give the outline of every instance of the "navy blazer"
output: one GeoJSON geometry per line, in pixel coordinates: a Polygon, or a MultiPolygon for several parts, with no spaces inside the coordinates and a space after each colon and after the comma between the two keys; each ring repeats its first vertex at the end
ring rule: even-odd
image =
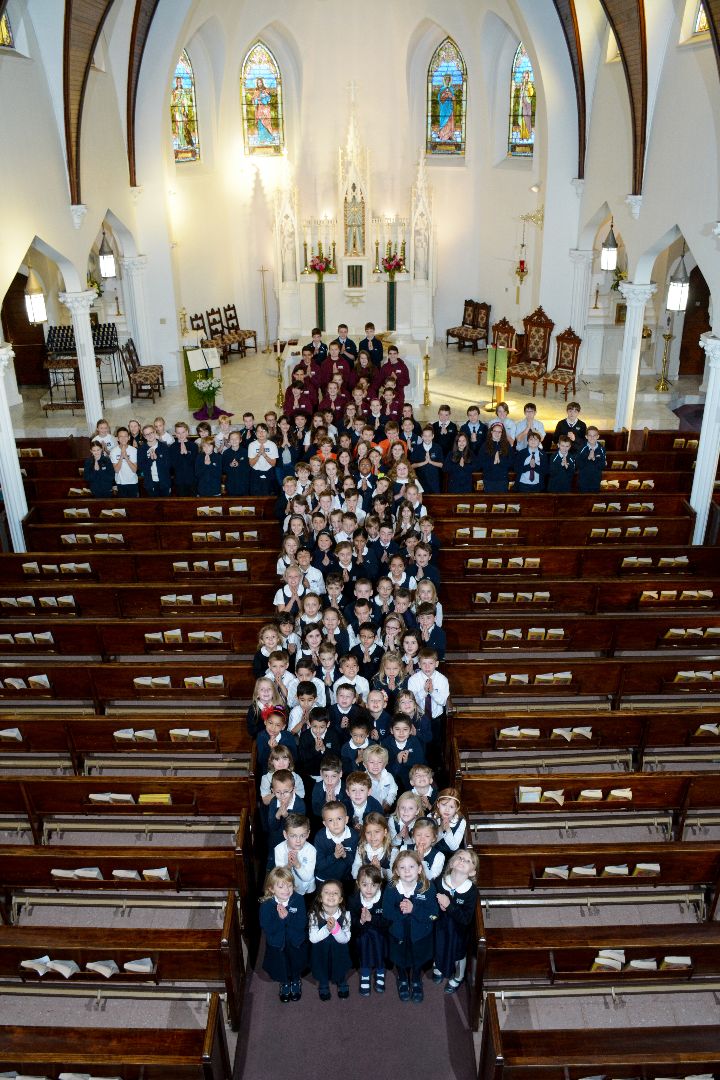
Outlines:
{"type": "Polygon", "coordinates": [[[342,881],[351,879],[351,872],[359,838],[358,834],[355,830],[349,829],[350,835],[337,840],[332,837],[328,837],[326,828],[322,827],[315,837],[313,843],[317,853],[315,872],[316,881],[321,882],[333,879],[342,881]],[[341,843],[346,853],[343,858],[336,858],[335,849],[337,843],[341,843]]]}
{"type": "MultiPolygon", "coordinates": [[[[170,479],[171,459],[170,448],[166,443],[160,442],[153,448],[156,456],[154,462],[157,466],[158,483],[170,486],[170,479]]],[[[151,471],[153,460],[148,455],[151,448],[144,442],[137,450],[137,472],[146,483],[152,483],[151,471]]]]}
{"type": "Polygon", "coordinates": [[[187,453],[181,455],[180,450],[181,444],[177,441],[170,446],[170,465],[176,484],[194,486],[195,482],[195,462],[198,451],[197,442],[189,440],[184,443],[187,453]]]}
{"type": "MultiPolygon", "coordinates": [[[[524,472],[528,471],[525,466],[525,462],[529,455],[529,451],[526,447],[525,449],[515,451],[511,468],[514,470],[516,477],[515,486],[515,490],[518,490],[518,486],[521,482],[521,476],[524,472]]],[[[538,458],[538,463],[535,471],[539,473],[539,484],[536,488],[537,491],[545,491],[548,466],[547,454],[540,448],[536,451],[538,458]]]]}
{"type": "Polygon", "coordinates": [[[389,933],[398,943],[407,940],[418,942],[433,932],[433,920],[437,918],[439,913],[435,889],[432,883],[423,894],[417,888],[413,895],[407,898],[391,884],[386,888],[383,899],[383,914],[389,923],[389,933]],[[414,908],[409,915],[404,915],[400,909],[400,903],[405,899],[410,899],[414,908]]]}
{"type": "Polygon", "coordinates": [[[274,948],[281,949],[288,945],[297,947],[302,945],[307,939],[307,914],[304,898],[297,893],[293,891],[289,899],[287,908],[289,916],[281,919],[278,914],[278,905],[272,897],[260,904],[259,920],[261,929],[265,934],[267,943],[274,948]]]}
{"type": "Polygon", "coordinates": [[[107,456],[103,455],[98,460],[99,469],[95,471],[95,459],[91,457],[85,460],[83,467],[84,480],[89,487],[94,498],[106,498],[112,496],[112,490],[116,482],[114,467],[107,456]]]}
{"type": "Polygon", "coordinates": [[[378,368],[383,364],[384,348],[382,343],[377,337],[373,337],[372,345],[366,336],[359,342],[359,351],[365,351],[369,353],[372,363],[378,368]]]}
{"type": "MultiPolygon", "coordinates": [[[[426,450],[421,440],[411,451],[410,460],[415,467],[416,474],[422,485],[425,492],[429,494],[438,494],[441,490],[441,481],[442,469],[433,465],[423,464],[425,462],[426,450]]],[[[441,446],[434,441],[429,449],[429,456],[431,461],[436,462],[442,465],[444,461],[444,457],[441,446]]]]}

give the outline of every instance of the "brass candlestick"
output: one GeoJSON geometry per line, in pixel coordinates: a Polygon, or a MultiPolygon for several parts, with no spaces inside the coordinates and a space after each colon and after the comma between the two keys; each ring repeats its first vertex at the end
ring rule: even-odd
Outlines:
{"type": "Polygon", "coordinates": [[[377,274],[381,273],[380,261],[379,254],[379,242],[377,239],[375,242],[375,265],[373,273],[377,274]]]}
{"type": "Polygon", "coordinates": [[[308,262],[308,245],[307,241],[303,241],[304,263],[304,267],[302,271],[302,274],[306,275],[310,273],[308,262]]]}
{"type": "Polygon", "coordinates": [[[276,359],[278,372],[277,373],[278,391],[276,401],[276,408],[282,408],[284,403],[283,383],[282,364],[282,354],[277,354],[276,359]]]}
{"type": "Polygon", "coordinates": [[[423,403],[424,407],[429,407],[431,403],[429,387],[430,374],[429,371],[429,364],[430,358],[428,353],[426,352],[424,359],[424,394],[423,403]]]}
{"type": "Polygon", "coordinates": [[[593,305],[593,310],[595,310],[599,309],[599,302],[598,304],[599,296],[599,286],[596,287],[596,288],[594,304],[593,305]]]}
{"type": "Polygon", "coordinates": [[[667,378],[669,362],[669,354],[670,342],[674,339],[674,335],[668,331],[662,335],[665,343],[663,352],[662,361],[661,373],[655,387],[656,392],[668,392],[671,385],[667,378]]]}

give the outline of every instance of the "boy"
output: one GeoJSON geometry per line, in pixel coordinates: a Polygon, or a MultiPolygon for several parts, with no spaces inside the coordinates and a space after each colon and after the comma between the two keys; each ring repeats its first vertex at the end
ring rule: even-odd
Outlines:
{"type": "Polygon", "coordinates": [[[434,441],[439,445],[444,458],[446,458],[451,451],[453,447],[455,439],[458,433],[458,427],[451,419],[451,406],[444,404],[438,408],[438,419],[433,423],[434,441]]]}
{"type": "Polygon", "coordinates": [[[198,453],[195,459],[195,479],[196,492],[199,497],[217,497],[221,496],[222,480],[222,455],[215,450],[215,442],[211,435],[199,441],[198,453]]]}
{"type": "Polygon", "coordinates": [[[384,384],[389,378],[394,378],[398,396],[400,400],[400,407],[403,404],[405,388],[409,386],[410,382],[409,371],[406,364],[399,356],[399,350],[397,346],[393,345],[388,347],[388,354],[386,362],[380,368],[380,378],[384,384]]]}
{"type": "Polygon", "coordinates": [[[284,840],[271,851],[267,870],[277,866],[287,866],[291,868],[294,880],[294,889],[298,894],[307,896],[315,891],[315,880],[316,850],[309,842],[310,822],[304,814],[291,813],[287,817],[283,834],[284,840]]]}
{"type": "Polygon", "coordinates": [[[555,454],[551,457],[548,470],[548,478],[547,491],[555,493],[569,493],[572,488],[573,477],[575,472],[575,462],[571,454],[571,442],[568,436],[560,435],[558,442],[558,448],[555,454]]]}
{"type": "Polygon", "coordinates": [[[409,570],[410,574],[414,577],[416,582],[427,580],[433,583],[438,590],[440,583],[440,573],[436,566],[431,565],[432,552],[429,545],[420,541],[416,544],[413,556],[415,563],[410,565],[409,570]]]}
{"type": "Polygon", "coordinates": [[[322,809],[322,818],[323,826],[315,836],[314,845],[317,853],[316,866],[316,882],[321,886],[326,880],[337,880],[343,883],[348,883],[352,880],[351,872],[359,835],[348,827],[348,813],[344,804],[338,800],[325,803],[322,809]]]}
{"type": "Polygon", "coordinates": [[[367,719],[363,717],[352,720],[349,727],[350,739],[341,748],[341,760],[344,774],[347,775],[362,767],[363,762],[363,752],[370,744],[370,736],[371,726],[367,719]]]}
{"type": "Polygon", "coordinates": [[[415,764],[425,762],[425,754],[421,741],[415,736],[411,735],[411,720],[402,714],[397,714],[393,720],[391,727],[391,734],[382,744],[388,752],[388,770],[396,781],[399,790],[404,791],[409,790],[411,786],[409,775],[410,768],[415,764]]]}
{"type": "Polygon", "coordinates": [[[284,700],[287,701],[288,691],[293,682],[293,675],[289,672],[290,657],[288,652],[283,649],[277,649],[268,656],[268,666],[265,676],[275,682],[279,693],[284,700]]]}
{"type": "Polygon", "coordinates": [[[365,337],[359,342],[359,351],[366,351],[369,355],[372,362],[376,369],[380,369],[383,363],[384,353],[382,342],[375,337],[375,325],[371,322],[365,323],[365,337]]]}
{"type": "Polygon", "coordinates": [[[460,427],[460,432],[466,435],[471,445],[471,452],[476,455],[480,448],[485,442],[487,434],[487,427],[480,419],[480,412],[478,406],[470,406],[467,410],[467,422],[460,427]]]}
{"type": "Polygon", "coordinates": [[[266,719],[264,729],[258,733],[256,741],[256,755],[258,771],[258,775],[262,775],[268,771],[268,761],[271,750],[280,745],[287,746],[294,755],[296,751],[296,743],[294,739],[286,730],[286,719],[281,712],[271,712],[266,719]]]}
{"type": "Polygon", "coordinates": [[[304,780],[311,781],[315,784],[320,782],[321,763],[326,755],[340,756],[342,742],[341,736],[330,728],[327,712],[319,708],[315,708],[310,712],[309,728],[304,728],[299,737],[297,747],[297,768],[304,780]]]}
{"type": "Polygon", "coordinates": [[[516,450],[514,457],[514,469],[516,476],[514,491],[519,492],[537,493],[545,490],[545,486],[547,471],[547,458],[544,452],[540,447],[540,435],[532,430],[527,437],[527,449],[516,450]]]}
{"type": "Polygon", "coordinates": [[[571,442],[570,451],[571,457],[575,456],[586,442],[587,425],[579,417],[581,407],[579,403],[573,401],[568,404],[566,408],[567,417],[557,423],[554,434],[554,441],[559,444],[560,437],[567,436],[571,442]]]}
{"type": "Polygon", "coordinates": [[[369,776],[366,771],[357,770],[350,773],[346,781],[346,793],[344,802],[350,816],[352,828],[360,832],[365,816],[370,813],[382,813],[382,806],[370,793],[372,784],[369,776]]]}
{"type": "Polygon", "coordinates": [[[602,473],[606,466],[606,454],[605,449],[599,442],[600,433],[596,426],[592,425],[587,428],[585,445],[581,447],[575,458],[578,476],[578,490],[583,493],[599,493],[601,488],[602,473]]]}
{"type": "Polygon", "coordinates": [[[338,336],[336,340],[340,348],[340,353],[348,362],[353,367],[358,350],[356,344],[348,336],[348,325],[341,322],[338,326],[338,336]]]}
{"type": "Polygon", "coordinates": [[[311,350],[315,362],[318,363],[327,356],[327,347],[322,341],[322,332],[320,328],[314,327],[311,333],[311,342],[303,348],[303,352],[308,349],[311,350]]]}
{"type": "Polygon", "coordinates": [[[118,428],[116,433],[117,443],[110,451],[109,456],[115,475],[115,485],[118,498],[137,497],[139,493],[138,476],[138,453],[136,448],[130,444],[130,434],[128,428],[123,426],[118,428]]]}
{"type": "Polygon", "coordinates": [[[339,704],[340,700],[340,688],[349,686],[358,697],[365,701],[369,692],[369,682],[359,674],[359,665],[356,656],[349,653],[341,657],[339,662],[341,677],[333,688],[339,704]]]}
{"type": "Polygon", "coordinates": [[[170,465],[174,480],[174,487],[175,495],[183,497],[193,496],[195,492],[195,461],[198,450],[196,442],[190,440],[188,424],[179,422],[174,425],[175,439],[170,449],[170,465]]]}
{"type": "Polygon", "coordinates": [[[434,648],[424,647],[418,652],[419,670],[409,678],[408,689],[414,696],[417,704],[424,716],[430,718],[432,734],[432,741],[438,753],[444,745],[443,731],[446,707],[449,696],[449,684],[447,678],[438,671],[438,654],[434,648]]]}
{"type": "Polygon", "coordinates": [[[320,770],[320,781],[314,786],[311,803],[313,815],[320,819],[323,806],[329,802],[342,800],[342,765],[339,757],[328,753],[322,760],[320,770]]]}
{"type": "Polygon", "coordinates": [[[387,710],[387,697],[383,690],[371,689],[368,695],[366,710],[372,724],[371,739],[376,740],[382,740],[388,737],[392,720],[391,714],[387,710]]]}
{"type": "Polygon", "coordinates": [[[297,550],[296,556],[296,560],[303,574],[302,582],[309,594],[314,594],[321,598],[326,591],[325,580],[321,571],[312,565],[312,553],[309,547],[302,547],[297,550]]]}
{"type": "Polygon", "coordinates": [[[360,624],[357,631],[358,643],[352,648],[351,653],[358,661],[360,674],[369,684],[378,672],[380,664],[384,651],[376,639],[376,630],[370,621],[360,624]]]}
{"type": "Polygon", "coordinates": [[[391,558],[400,551],[399,546],[394,539],[394,529],[392,525],[383,521],[380,525],[378,539],[369,541],[368,546],[371,551],[375,556],[379,565],[381,572],[386,572],[391,558]]]}
{"type": "Polygon", "coordinates": [[[283,835],[287,822],[289,813],[305,814],[305,803],[297,794],[295,790],[295,782],[292,772],[286,769],[278,769],[274,772],[271,782],[272,798],[267,808],[268,849],[272,851],[277,845],[282,843],[283,835]]]}
{"type": "Polygon", "coordinates": [[[335,730],[339,732],[349,727],[351,721],[362,715],[356,703],[357,694],[354,686],[341,678],[335,685],[334,690],[336,702],[329,710],[330,723],[335,730]]]}
{"type": "Polygon", "coordinates": [[[420,518],[419,525],[421,541],[430,547],[431,553],[431,562],[434,566],[437,561],[437,557],[440,550],[440,542],[434,534],[434,519],[429,515],[420,518]]]}
{"type": "Polygon", "coordinates": [[[393,603],[394,605],[394,614],[402,619],[407,629],[417,629],[418,627],[416,616],[411,609],[412,599],[412,594],[408,588],[398,587],[394,589],[393,603]]]}
{"type": "Polygon", "coordinates": [[[394,805],[397,798],[398,790],[397,784],[386,767],[388,762],[388,751],[384,746],[372,745],[366,749],[364,756],[365,769],[371,781],[371,795],[383,806],[383,813],[387,815],[394,805]]]}
{"type": "Polygon", "coordinates": [[[523,420],[517,422],[515,436],[515,450],[525,450],[528,442],[528,436],[532,430],[539,435],[541,443],[545,436],[545,429],[542,423],[536,418],[537,410],[534,402],[529,402],[524,407],[524,416],[523,420]]]}
{"type": "Polygon", "coordinates": [[[437,795],[437,790],[434,785],[434,777],[432,769],[427,764],[415,764],[410,770],[410,781],[412,785],[411,789],[412,793],[417,795],[421,802],[423,813],[429,815],[434,805],[437,795]]]}
{"type": "Polygon", "coordinates": [[[411,450],[410,459],[415,468],[415,472],[425,492],[429,494],[439,494],[441,490],[441,479],[444,462],[444,458],[441,448],[434,440],[434,431],[432,425],[427,424],[423,427],[421,441],[411,450]]]}
{"type": "Polygon", "coordinates": [[[170,450],[167,444],[159,441],[156,430],[152,424],[148,424],[143,427],[143,436],[145,441],[139,448],[137,452],[137,472],[142,477],[145,493],[152,497],[165,497],[170,495],[171,488],[170,477],[170,450]]]}
{"type": "Polygon", "coordinates": [[[280,522],[284,522],[285,518],[291,513],[291,506],[293,501],[296,496],[301,494],[296,476],[292,475],[288,475],[283,478],[282,485],[282,492],[278,497],[275,504],[275,516],[280,522]]]}
{"type": "MultiPolygon", "coordinates": [[[[290,712],[288,726],[289,733],[296,738],[299,738],[300,734],[309,727],[311,713],[318,706],[318,691],[313,682],[304,678],[297,681],[294,688],[295,692],[295,703],[290,712]]],[[[290,695],[287,703],[290,705],[290,695]]]]}
{"type": "Polygon", "coordinates": [[[221,464],[223,473],[225,477],[225,494],[234,497],[242,497],[249,494],[250,478],[250,471],[248,459],[247,444],[243,444],[240,431],[232,430],[228,436],[228,444],[222,454],[221,464]]]}
{"type": "Polygon", "coordinates": [[[421,603],[417,606],[416,613],[418,624],[424,645],[435,651],[439,660],[443,660],[445,656],[446,644],[446,633],[436,625],[436,613],[435,606],[430,603],[421,603]]]}
{"type": "Polygon", "coordinates": [[[247,445],[251,444],[255,439],[255,421],[254,414],[248,410],[247,412],[243,413],[242,422],[242,442],[247,445]]]}

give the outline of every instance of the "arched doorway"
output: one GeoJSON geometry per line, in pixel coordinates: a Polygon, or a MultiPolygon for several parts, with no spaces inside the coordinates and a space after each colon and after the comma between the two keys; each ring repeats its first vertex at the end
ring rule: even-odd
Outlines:
{"type": "Polygon", "coordinates": [[[685,315],[680,350],[679,377],[698,377],[702,379],[705,361],[705,353],[699,343],[701,335],[710,330],[709,308],[710,290],[698,266],[690,272],[688,301],[685,315]]]}
{"type": "Polygon", "coordinates": [[[29,322],[26,309],[24,292],[28,276],[20,271],[15,277],[4,298],[1,311],[2,327],[5,340],[12,344],[15,355],[14,363],[18,385],[47,386],[48,379],[44,364],[46,356],[45,339],[42,325],[34,325],[29,322]]]}

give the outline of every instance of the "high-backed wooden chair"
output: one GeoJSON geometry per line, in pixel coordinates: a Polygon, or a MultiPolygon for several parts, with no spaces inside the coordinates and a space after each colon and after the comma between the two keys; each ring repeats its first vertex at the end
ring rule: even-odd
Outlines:
{"type": "MultiPolygon", "coordinates": [[[[495,348],[505,348],[509,350],[515,350],[517,334],[512,324],[504,316],[500,321],[494,324],[491,329],[491,345],[495,348]]],[[[487,353],[485,356],[480,358],[478,362],[477,381],[480,385],[483,372],[487,370],[487,353]]]]}
{"type": "Polygon", "coordinates": [[[549,382],[554,384],[556,394],[559,386],[563,388],[565,401],[568,401],[568,393],[571,388],[573,397],[576,393],[576,372],[579,350],[583,340],[569,327],[556,337],[556,361],[553,370],[545,375],[543,379],[543,396],[546,396],[547,387],[549,382]]]}
{"type": "Polygon", "coordinates": [[[482,341],[487,347],[490,312],[490,304],[466,300],[464,304],[462,325],[446,329],[446,348],[450,343],[450,338],[455,338],[460,351],[467,344],[471,345],[474,354],[482,341]]]}
{"type": "Polygon", "coordinates": [[[160,387],[165,389],[164,374],[164,367],[160,364],[141,364],[137,350],[132,337],[128,337],[125,345],[133,373],[145,375],[149,378],[158,378],[160,387]]]}
{"type": "Polygon", "coordinates": [[[201,335],[201,339],[206,339],[209,337],[205,320],[205,316],[201,313],[197,313],[190,316],[190,323],[191,329],[197,332],[201,335]]]}
{"type": "Polygon", "coordinates": [[[525,333],[523,349],[518,355],[516,362],[508,365],[507,386],[509,390],[513,376],[519,378],[523,386],[526,379],[532,380],[534,396],[538,381],[546,375],[551,337],[554,323],[540,306],[530,315],[523,319],[525,333]]]}
{"type": "Polygon", "coordinates": [[[227,363],[231,345],[235,342],[229,339],[222,321],[220,309],[214,309],[206,310],[206,315],[208,330],[209,343],[216,348],[220,354],[222,363],[227,363]]]}
{"type": "Polygon", "coordinates": [[[248,348],[253,348],[256,353],[258,352],[257,337],[257,331],[252,329],[241,328],[239,322],[235,304],[230,304],[223,307],[223,321],[227,332],[238,335],[239,339],[242,343],[242,350],[244,354],[248,348]]]}
{"type": "Polygon", "coordinates": [[[154,370],[155,366],[140,366],[136,369],[127,345],[120,346],[120,356],[129,380],[131,404],[136,398],[149,398],[155,403],[155,396],[162,396],[161,381],[161,374],[154,370]]]}

